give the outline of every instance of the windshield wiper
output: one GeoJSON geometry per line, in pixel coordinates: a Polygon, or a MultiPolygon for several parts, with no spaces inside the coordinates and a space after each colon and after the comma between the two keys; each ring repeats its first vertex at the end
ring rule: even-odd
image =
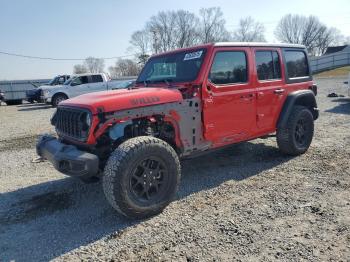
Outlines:
{"type": "Polygon", "coordinates": [[[162,79],[154,80],[152,81],[153,83],[162,82],[166,83],[168,87],[172,87],[172,86],[171,82],[174,80],[169,78],[166,78],[162,79]]]}
{"type": "MultiPolygon", "coordinates": [[[[150,82],[150,80],[144,80],[143,83],[144,83],[144,87],[147,87],[150,82]]],[[[140,82],[141,82],[141,81],[140,80],[140,82]]]]}

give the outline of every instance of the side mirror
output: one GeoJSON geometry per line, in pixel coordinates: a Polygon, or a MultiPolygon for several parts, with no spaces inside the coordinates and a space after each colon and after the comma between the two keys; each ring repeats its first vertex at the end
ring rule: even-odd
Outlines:
{"type": "Polygon", "coordinates": [[[72,82],[70,86],[77,86],[78,84],[79,83],[72,82]]]}

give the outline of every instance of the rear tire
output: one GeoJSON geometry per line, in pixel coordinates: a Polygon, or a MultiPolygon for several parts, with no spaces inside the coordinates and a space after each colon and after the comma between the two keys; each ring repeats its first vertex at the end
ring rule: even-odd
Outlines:
{"type": "Polygon", "coordinates": [[[105,195],[109,203],[121,214],[128,217],[138,219],[152,216],[159,213],[171,202],[177,191],[180,180],[181,172],[180,163],[177,154],[171,146],[162,140],[152,137],[143,136],[132,138],[123,143],[113,152],[109,158],[104,171],[103,182],[103,187],[105,195]]]}
{"type": "Polygon", "coordinates": [[[305,153],[308,149],[312,141],[313,136],[314,132],[314,121],[313,116],[309,109],[303,106],[295,106],[290,116],[289,117],[285,128],[281,128],[277,130],[277,143],[280,150],[284,153],[295,156],[305,153]]]}
{"type": "Polygon", "coordinates": [[[56,94],[58,95],[54,95],[54,97],[52,99],[52,105],[53,107],[57,107],[59,103],[69,98],[66,95],[62,94],[56,94]]]}

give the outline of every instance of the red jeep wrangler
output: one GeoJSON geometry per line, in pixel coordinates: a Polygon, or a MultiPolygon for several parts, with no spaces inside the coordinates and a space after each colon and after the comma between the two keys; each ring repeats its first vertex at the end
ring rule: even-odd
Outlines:
{"type": "Polygon", "coordinates": [[[283,153],[297,155],[304,153],[309,147],[313,137],[314,127],[314,120],[318,118],[318,111],[315,97],[317,89],[313,83],[305,46],[286,44],[249,43],[216,43],[178,50],[156,55],[150,58],[140,74],[134,87],[127,90],[106,91],[87,94],[60,103],[51,121],[56,129],[58,138],[46,135],[40,138],[37,145],[38,154],[51,162],[57,170],[65,174],[86,180],[102,176],[105,195],[111,205],[123,215],[136,218],[147,217],[161,212],[173,198],[179,185],[181,169],[179,159],[255,138],[264,137],[276,133],[278,146],[283,153]]]}

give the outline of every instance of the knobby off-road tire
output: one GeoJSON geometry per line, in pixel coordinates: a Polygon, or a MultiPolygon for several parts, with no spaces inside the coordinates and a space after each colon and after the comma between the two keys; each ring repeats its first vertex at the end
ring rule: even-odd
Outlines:
{"type": "Polygon", "coordinates": [[[145,136],[141,136],[127,140],[118,147],[110,156],[105,167],[103,179],[103,187],[105,195],[109,203],[120,213],[125,216],[138,219],[152,216],[159,213],[171,202],[177,191],[180,182],[181,170],[179,159],[173,148],[167,143],[157,138],[145,136]]]}
{"type": "Polygon", "coordinates": [[[308,149],[312,141],[313,136],[314,132],[314,121],[313,116],[309,109],[303,106],[295,106],[291,114],[288,119],[287,124],[285,128],[281,128],[277,130],[277,143],[279,148],[283,153],[296,156],[305,153],[308,149]]]}
{"type": "Polygon", "coordinates": [[[58,95],[54,95],[54,97],[52,99],[52,105],[53,107],[57,107],[59,103],[69,98],[66,95],[62,94],[56,94],[58,95]]]}

